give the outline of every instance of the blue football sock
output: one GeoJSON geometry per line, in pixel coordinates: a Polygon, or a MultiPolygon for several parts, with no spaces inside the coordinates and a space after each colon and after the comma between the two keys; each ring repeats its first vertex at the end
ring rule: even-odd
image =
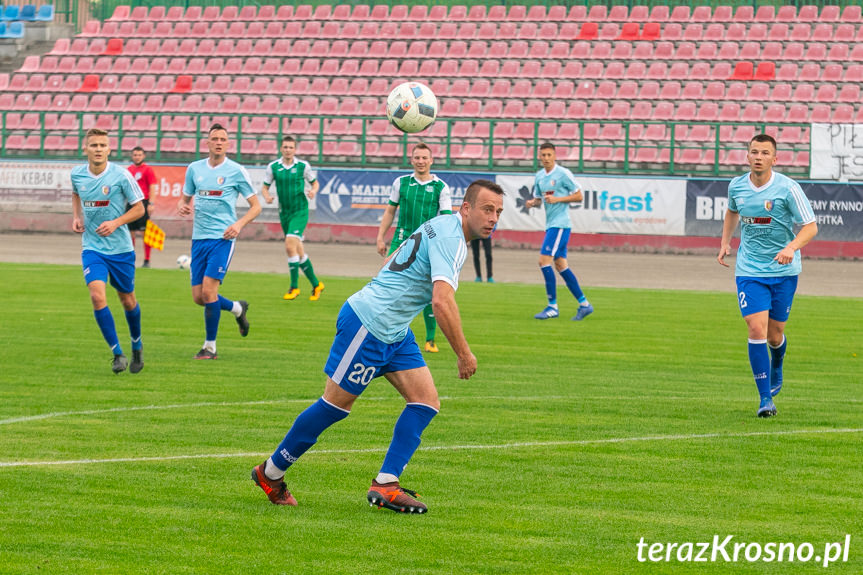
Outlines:
{"type": "Polygon", "coordinates": [[[781,369],[785,355],[787,344],[787,339],[783,334],[783,339],[780,345],[776,347],[770,346],[770,351],[772,362],[772,368],[775,370],[781,369]]]}
{"type": "Polygon", "coordinates": [[[107,306],[98,310],[94,310],[94,316],[105,340],[111,349],[113,355],[119,355],[123,354],[116,331],[114,320],[109,308],[107,306]]]}
{"type": "Polygon", "coordinates": [[[129,330],[132,343],[132,349],[137,350],[142,348],[141,329],[141,312],[140,307],[137,303],[136,306],[133,310],[126,310],[125,315],[129,330]]]}
{"type": "Polygon", "coordinates": [[[221,312],[220,301],[216,301],[205,304],[204,308],[206,337],[206,341],[216,341],[221,312]]]}
{"type": "Polygon", "coordinates": [[[380,472],[400,476],[405,467],[420,444],[422,432],[429,424],[438,411],[429,406],[418,403],[408,403],[394,426],[393,438],[384,460],[380,472]]]}
{"type": "Polygon", "coordinates": [[[556,305],[556,280],[552,266],[548,265],[549,266],[541,266],[541,271],[544,277],[549,305],[556,305]]]}
{"type": "Polygon", "coordinates": [[[561,276],[564,280],[567,286],[573,295],[581,304],[587,301],[580,287],[576,277],[569,267],[559,272],[561,276]]]}
{"type": "Polygon", "coordinates": [[[221,295],[218,295],[218,302],[221,310],[230,311],[232,310],[234,303],[233,301],[228,299],[221,295]]]}
{"type": "Polygon", "coordinates": [[[332,425],[347,417],[350,412],[326,402],[323,398],[320,398],[300,414],[285,437],[271,457],[274,464],[280,469],[284,471],[291,465],[315,443],[322,432],[332,425]]]}
{"type": "Polygon", "coordinates": [[[748,350],[749,358],[756,385],[761,398],[771,398],[769,371],[770,371],[770,357],[766,340],[758,340],[748,339],[748,350]]]}

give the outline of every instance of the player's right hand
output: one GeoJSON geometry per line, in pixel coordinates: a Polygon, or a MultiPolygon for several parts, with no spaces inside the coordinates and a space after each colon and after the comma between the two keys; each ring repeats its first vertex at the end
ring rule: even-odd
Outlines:
{"type": "Polygon", "coordinates": [[[459,379],[468,379],[473,375],[474,375],[477,369],[477,361],[475,356],[470,352],[463,357],[458,358],[459,379]]]}
{"type": "Polygon", "coordinates": [[[186,216],[191,214],[191,206],[182,200],[182,199],[178,202],[177,211],[180,216],[186,216]]]}
{"type": "Polygon", "coordinates": [[[273,196],[269,196],[265,197],[266,204],[272,204],[274,200],[274,197],[273,196]]]}
{"type": "Polygon", "coordinates": [[[730,246],[722,246],[717,257],[717,262],[725,267],[730,267],[730,265],[724,261],[725,256],[727,256],[731,254],[730,246]]]}
{"type": "Polygon", "coordinates": [[[386,257],[387,253],[387,249],[385,241],[379,238],[376,243],[377,245],[377,251],[382,257],[386,257]]]}
{"type": "Polygon", "coordinates": [[[74,232],[79,233],[83,233],[85,230],[84,226],[81,219],[77,218],[73,218],[72,228],[74,232]]]}

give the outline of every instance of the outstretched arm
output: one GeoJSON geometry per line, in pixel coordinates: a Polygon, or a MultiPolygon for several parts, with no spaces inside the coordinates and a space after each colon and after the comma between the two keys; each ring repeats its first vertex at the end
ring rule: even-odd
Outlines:
{"type": "Polygon", "coordinates": [[[434,316],[455,353],[458,359],[459,379],[468,379],[476,372],[477,366],[476,358],[471,351],[463,332],[459,311],[454,296],[455,292],[452,286],[444,281],[435,281],[433,285],[432,305],[434,316]]]}

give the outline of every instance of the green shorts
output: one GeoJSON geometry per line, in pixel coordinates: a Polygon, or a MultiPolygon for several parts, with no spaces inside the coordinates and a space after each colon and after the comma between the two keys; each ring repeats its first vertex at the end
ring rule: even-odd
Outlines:
{"type": "Polygon", "coordinates": [[[309,218],[309,214],[308,210],[291,212],[279,212],[281,226],[285,236],[295,236],[301,239],[303,238],[303,234],[308,223],[309,218]]]}

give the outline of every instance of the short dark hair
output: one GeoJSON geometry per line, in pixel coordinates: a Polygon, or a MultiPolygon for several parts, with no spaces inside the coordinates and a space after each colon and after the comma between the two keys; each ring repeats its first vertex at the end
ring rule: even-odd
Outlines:
{"type": "Polygon", "coordinates": [[[296,143],[295,137],[288,135],[285,136],[284,135],[281,141],[283,143],[287,142],[291,142],[296,143]]]}
{"type": "Polygon", "coordinates": [[[767,134],[762,133],[754,136],[749,143],[750,147],[753,142],[770,143],[773,147],[775,151],[777,148],[777,143],[775,139],[771,136],[767,134]]]}
{"type": "Polygon", "coordinates": [[[225,127],[218,123],[213,123],[215,124],[212,124],[208,131],[208,136],[212,134],[213,131],[220,130],[226,131],[227,134],[227,130],[225,127]]]}
{"type": "Polygon", "coordinates": [[[477,196],[478,196],[480,189],[487,189],[503,197],[504,192],[501,186],[489,180],[483,179],[479,179],[474,181],[467,187],[463,201],[474,207],[477,196]]]}
{"type": "Polygon", "coordinates": [[[546,149],[550,149],[553,151],[555,150],[555,146],[550,142],[545,142],[540,145],[539,149],[542,150],[546,149]]]}
{"type": "Polygon", "coordinates": [[[90,128],[86,133],[85,140],[92,136],[108,136],[108,132],[102,129],[98,128],[90,128]]]}
{"type": "Polygon", "coordinates": [[[433,155],[431,148],[426,144],[423,142],[418,142],[414,147],[412,151],[412,155],[416,150],[427,150],[431,156],[432,155],[433,155]]]}
{"type": "Polygon", "coordinates": [[[146,154],[145,150],[140,146],[136,146],[130,151],[133,152],[139,151],[146,154]]]}

